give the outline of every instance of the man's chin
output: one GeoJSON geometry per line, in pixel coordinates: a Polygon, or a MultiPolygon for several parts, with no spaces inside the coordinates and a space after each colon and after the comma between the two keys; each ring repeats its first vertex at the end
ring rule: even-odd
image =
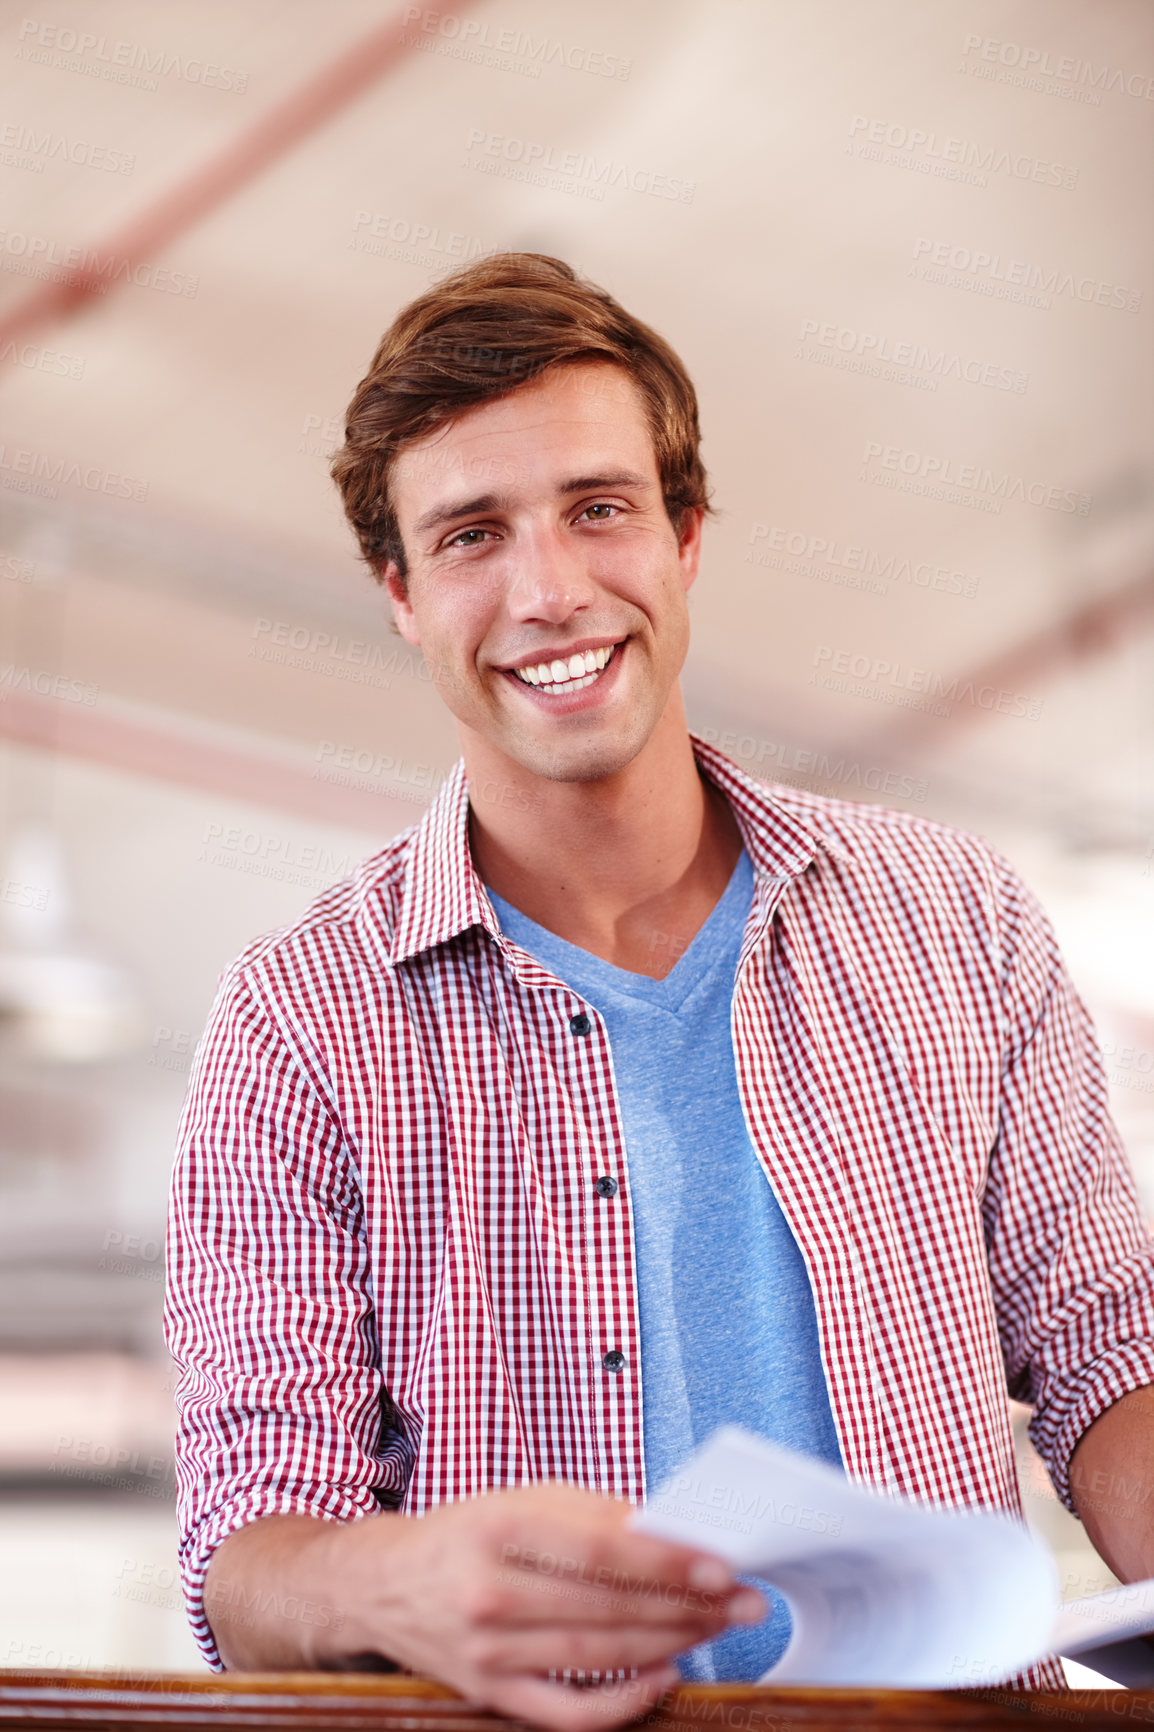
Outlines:
{"type": "Polygon", "coordinates": [[[504,744],[505,752],[526,771],[545,780],[566,783],[589,783],[610,778],[625,769],[640,753],[652,730],[639,725],[636,717],[626,728],[600,730],[586,737],[577,736],[562,740],[544,741],[522,734],[504,744]]]}

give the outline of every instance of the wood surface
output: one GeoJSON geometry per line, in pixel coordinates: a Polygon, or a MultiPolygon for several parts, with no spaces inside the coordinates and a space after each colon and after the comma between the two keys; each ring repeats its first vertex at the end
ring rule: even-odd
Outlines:
{"type": "MultiPolygon", "coordinates": [[[[107,1732],[123,1727],[174,1726],[189,1732],[220,1732],[249,1727],[266,1732],[310,1732],[311,1728],[348,1732],[376,1727],[381,1732],[479,1732],[507,1722],[461,1699],[444,1685],[408,1675],[306,1673],[146,1675],[139,1672],[55,1673],[0,1671],[0,1720],[5,1728],[72,1729],[107,1732]]],[[[669,1732],[843,1732],[890,1727],[906,1732],[1035,1726],[1042,1732],[1068,1725],[1089,1732],[1123,1723],[1154,1724],[1154,1692],[1111,1690],[1028,1693],[1004,1690],[942,1692],[802,1689],[776,1690],[747,1685],[681,1686],[638,1724],[669,1732]]]]}

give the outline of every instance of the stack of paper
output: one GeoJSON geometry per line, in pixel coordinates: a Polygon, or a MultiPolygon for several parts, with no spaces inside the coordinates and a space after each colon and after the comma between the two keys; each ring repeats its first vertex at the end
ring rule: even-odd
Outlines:
{"type": "Polygon", "coordinates": [[[781,1661],[761,1678],[762,1683],[925,1688],[969,1687],[1000,1682],[1052,1653],[1075,1656],[1154,1628],[1154,1581],[1133,1584],[1060,1607],[1056,1570],[1045,1547],[1019,1522],[997,1513],[939,1510],[857,1487],[828,1465],[782,1450],[738,1426],[719,1428],[630,1521],[634,1529],[722,1555],[739,1572],[765,1578],[786,1598],[792,1614],[793,1634],[781,1661]]]}

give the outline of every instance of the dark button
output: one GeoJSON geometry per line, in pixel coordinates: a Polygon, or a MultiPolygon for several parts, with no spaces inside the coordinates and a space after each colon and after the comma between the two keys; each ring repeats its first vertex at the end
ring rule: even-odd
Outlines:
{"type": "Polygon", "coordinates": [[[602,1358],[602,1364],[605,1369],[616,1373],[621,1371],[626,1363],[625,1355],[619,1350],[614,1349],[605,1353],[602,1358]]]}
{"type": "Polygon", "coordinates": [[[617,1181],[609,1175],[603,1175],[596,1180],[594,1188],[599,1196],[608,1198],[616,1194],[618,1187],[617,1181]]]}
{"type": "Polygon", "coordinates": [[[580,1013],[570,1018],[569,1025],[571,1033],[578,1036],[584,1036],[589,1034],[592,1025],[589,1017],[584,1013],[580,1013]]]}

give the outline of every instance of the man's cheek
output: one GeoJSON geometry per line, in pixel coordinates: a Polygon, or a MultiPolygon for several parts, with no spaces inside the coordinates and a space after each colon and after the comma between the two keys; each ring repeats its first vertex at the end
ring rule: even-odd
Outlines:
{"type": "Polygon", "coordinates": [[[434,653],[426,657],[427,677],[445,702],[451,699],[467,701],[478,676],[474,668],[474,681],[469,680],[466,670],[455,657],[434,653]]]}

